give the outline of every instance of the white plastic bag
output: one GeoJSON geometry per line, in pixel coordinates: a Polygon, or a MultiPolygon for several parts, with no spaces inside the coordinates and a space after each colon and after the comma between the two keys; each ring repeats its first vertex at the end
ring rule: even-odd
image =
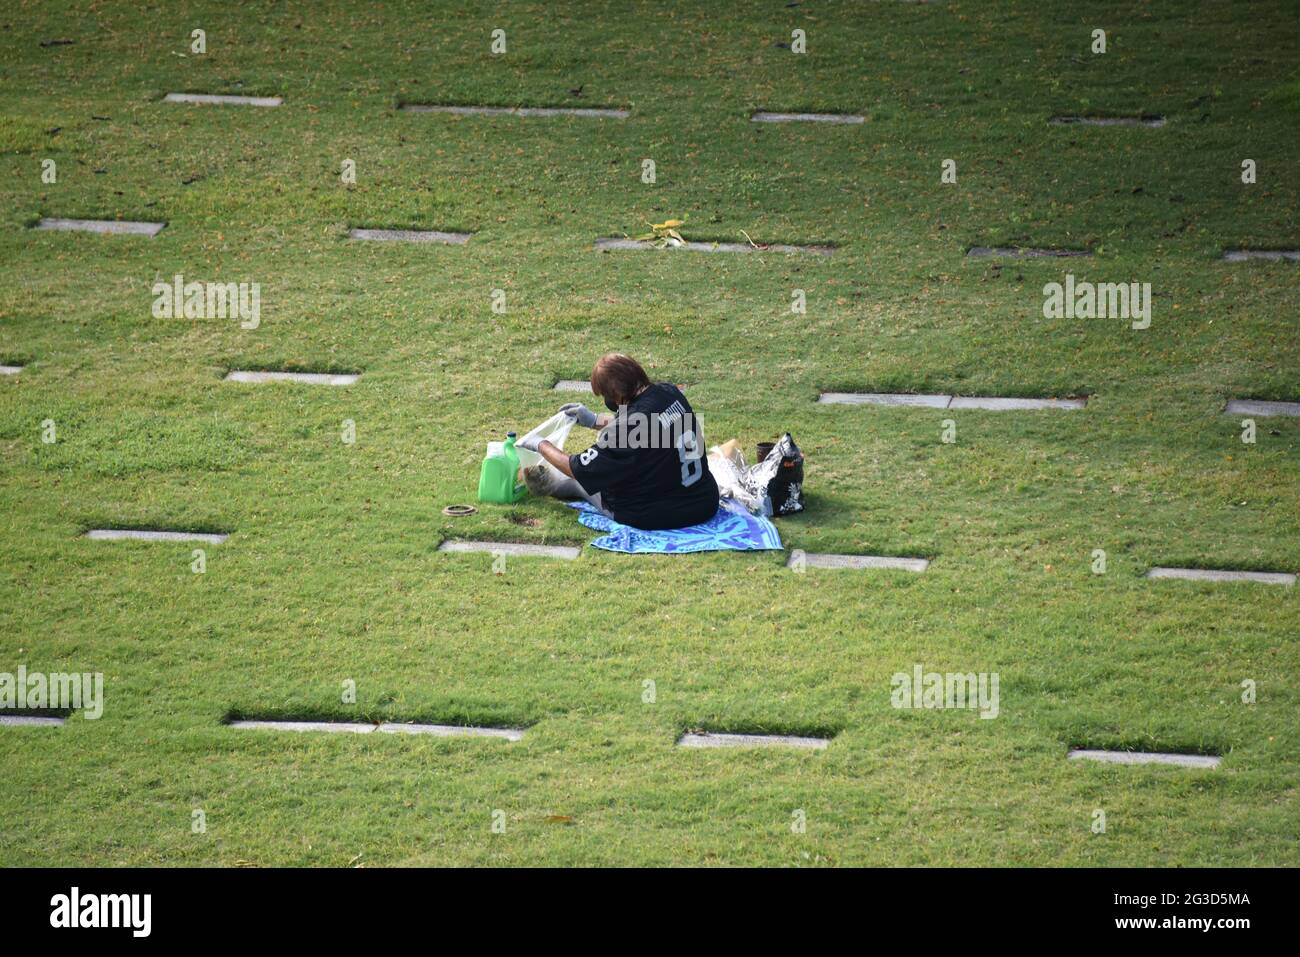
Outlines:
{"type": "MultiPolygon", "coordinates": [[[[570,431],[576,422],[574,418],[563,412],[559,412],[526,434],[525,439],[533,438],[544,439],[562,449],[570,431]]],[[[521,467],[528,468],[544,461],[538,454],[521,447],[517,441],[516,450],[521,467]]]]}
{"type": "MultiPolygon", "coordinates": [[[[552,496],[565,499],[585,498],[580,485],[535,453],[516,446],[521,465],[524,481],[530,492],[534,495],[543,497],[552,496]]],[[[534,437],[547,440],[561,449],[576,420],[564,413],[558,413],[528,433],[525,438],[534,437]]]]}

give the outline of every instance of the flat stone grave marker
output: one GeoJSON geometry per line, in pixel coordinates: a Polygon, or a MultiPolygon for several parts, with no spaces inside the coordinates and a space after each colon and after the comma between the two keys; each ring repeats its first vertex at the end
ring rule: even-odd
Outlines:
{"type": "Polygon", "coordinates": [[[273,371],[231,370],[225,377],[225,381],[248,383],[284,382],[336,386],[345,386],[355,384],[360,374],[312,373],[273,371]]]}
{"type": "Polygon", "coordinates": [[[1272,584],[1293,585],[1296,580],[1296,575],[1291,573],[1183,568],[1161,567],[1152,567],[1145,576],[1150,579],[1178,579],[1221,582],[1246,581],[1272,584]]]}
{"type": "Polygon", "coordinates": [[[446,552],[475,553],[496,553],[524,557],[546,557],[567,560],[578,559],[582,549],[575,546],[558,546],[527,543],[455,540],[441,542],[438,551],[446,552]]]}
{"type": "Polygon", "coordinates": [[[108,220],[91,220],[51,217],[42,219],[32,228],[44,231],[79,231],[106,234],[140,235],[150,237],[156,236],[167,224],[163,222],[143,222],[108,220]]]}
{"type": "Polygon", "coordinates": [[[0,375],[17,375],[23,370],[24,366],[0,365],[0,375]]]}
{"type": "Polygon", "coordinates": [[[532,107],[463,106],[420,104],[400,104],[399,111],[418,113],[439,113],[461,115],[512,115],[522,117],[543,117],[570,116],[588,118],[602,118],[625,119],[631,114],[628,110],[617,108],[532,107]]]}
{"type": "Polygon", "coordinates": [[[329,733],[372,733],[378,725],[367,723],[278,720],[236,720],[228,722],[229,727],[243,729],[307,732],[314,731],[329,733]]]}
{"type": "Polygon", "coordinates": [[[377,729],[380,733],[424,734],[442,737],[468,736],[473,737],[491,737],[514,741],[521,740],[524,735],[523,730],[508,728],[400,723],[383,723],[377,729]]]}
{"type": "Polygon", "coordinates": [[[1081,749],[1071,749],[1068,754],[1069,760],[1085,760],[1108,763],[1125,764],[1167,764],[1187,767],[1208,768],[1217,768],[1221,762],[1221,757],[1208,755],[1081,749]]]}
{"type": "Polygon", "coordinates": [[[129,529],[90,529],[85,534],[85,538],[95,540],[135,540],[185,542],[190,541],[200,541],[212,544],[221,544],[228,538],[228,534],[161,530],[129,529]]]}
{"type": "Polygon", "coordinates": [[[1087,398],[1032,398],[957,396],[932,394],[829,393],[820,394],[817,401],[822,404],[905,406],[947,409],[975,409],[1001,411],[1055,409],[1084,409],[1087,403],[1087,398]]]}
{"type": "Polygon", "coordinates": [[[1283,260],[1300,261],[1300,250],[1260,250],[1239,249],[1225,251],[1222,258],[1227,261],[1237,261],[1256,260],[1279,261],[1283,260]]]}
{"type": "Polygon", "coordinates": [[[850,114],[803,113],[791,113],[759,111],[752,114],[750,118],[752,122],[775,123],[804,122],[857,125],[865,122],[865,116],[850,114]]]}
{"type": "Polygon", "coordinates": [[[590,380],[558,380],[552,388],[557,391],[567,391],[591,393],[590,380]]]}
{"type": "Polygon", "coordinates": [[[1053,125],[1076,125],[1109,127],[1113,126],[1158,128],[1166,124],[1165,117],[1157,115],[1129,116],[1098,116],[1060,115],[1050,118],[1049,123],[1053,125]]]}
{"type": "Polygon", "coordinates": [[[464,736],[473,737],[489,737],[515,741],[522,739],[524,732],[518,729],[410,723],[383,723],[379,724],[347,722],[270,720],[236,720],[228,723],[230,727],[245,729],[275,730],[301,732],[348,733],[382,733],[423,734],[442,737],[464,736]]]}
{"type": "Polygon", "coordinates": [[[929,560],[920,558],[818,553],[809,553],[795,549],[791,554],[786,564],[786,568],[797,568],[802,560],[804,568],[843,569],[879,569],[900,570],[912,572],[923,572],[929,567],[929,560]]]}
{"type": "Polygon", "coordinates": [[[1269,401],[1257,400],[1228,400],[1224,410],[1224,414],[1235,415],[1254,415],[1266,417],[1273,416],[1288,416],[1295,417],[1300,416],[1300,402],[1269,401]]]}
{"type": "Polygon", "coordinates": [[[819,395],[817,402],[825,404],[840,404],[851,405],[872,404],[892,406],[915,406],[937,408],[947,408],[952,400],[952,395],[861,393],[841,393],[830,392],[819,395]]]}
{"type": "Polygon", "coordinates": [[[466,244],[474,234],[426,230],[354,228],[349,231],[349,238],[356,240],[450,244],[466,244]]]}
{"type": "Polygon", "coordinates": [[[283,103],[282,98],[278,96],[264,97],[237,95],[204,94],[184,93],[168,93],[164,98],[164,102],[211,105],[243,105],[259,107],[278,107],[283,103]]]}
{"type": "Polygon", "coordinates": [[[973,246],[967,250],[967,257],[1028,258],[1066,258],[1089,257],[1093,255],[1092,250],[1080,249],[1067,249],[1036,247],[1001,247],[973,246]]]}
{"type": "Polygon", "coordinates": [[[995,411],[1053,409],[1082,409],[1086,407],[1087,399],[1085,399],[973,397],[956,396],[949,405],[949,409],[978,409],[995,411]]]}
{"type": "Polygon", "coordinates": [[[834,253],[834,247],[822,245],[813,245],[805,246],[782,244],[752,245],[748,243],[691,241],[678,245],[656,246],[652,242],[623,238],[598,238],[593,245],[597,251],[621,250],[653,250],[664,249],[683,250],[707,253],[751,253],[772,252],[784,254],[809,254],[828,257],[834,253]]]}
{"type": "Polygon", "coordinates": [[[66,719],[62,717],[53,717],[26,715],[7,715],[0,713],[0,726],[58,726],[66,723],[66,719]]]}
{"type": "Polygon", "coordinates": [[[808,749],[825,749],[830,743],[829,739],[817,737],[806,737],[783,735],[770,735],[686,732],[677,741],[677,747],[694,748],[760,747],[788,747],[808,749]]]}

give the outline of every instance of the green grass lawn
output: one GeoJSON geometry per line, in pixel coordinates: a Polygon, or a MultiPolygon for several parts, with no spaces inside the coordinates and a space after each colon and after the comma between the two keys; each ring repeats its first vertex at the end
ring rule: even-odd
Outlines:
{"type": "Polygon", "coordinates": [[[104,717],[55,729],[0,727],[0,860],[9,865],[592,865],[1297,865],[1300,822],[1300,607],[1293,587],[1144,580],[1151,565],[1300,571],[1300,419],[1259,418],[1254,446],[1221,408],[1228,397],[1300,400],[1300,301],[1296,263],[1219,262],[1225,247],[1300,247],[1297,37],[1291,3],[958,3],[570,4],[175,4],[162,16],[128,3],[27,2],[0,14],[0,362],[27,366],[0,381],[0,671],[103,671],[104,717]],[[451,520],[442,507],[473,500],[486,441],[530,428],[572,397],[549,390],[616,348],[685,388],[714,442],[793,434],[807,455],[807,512],[778,522],[787,549],[931,557],[927,573],[787,571],[783,552],[628,557],[587,548],[576,562],[512,558],[497,576],[490,556],[437,553],[446,537],[585,544],[591,537],[560,504],[533,499],[451,520]],[[523,741],[241,732],[221,724],[231,713],[526,726],[523,741]],[[262,323],[153,318],[151,284],[180,273],[188,280],[261,283],[262,323]],[[1086,410],[1021,413],[817,405],[822,390],[1091,397],[1086,410]],[[1124,319],[1043,319],[1043,285],[1077,280],[1152,283],[1152,327],[1135,332],[1124,319]],[[687,239],[835,244],[832,257],[592,251],[592,240],[683,217],[687,239]],[[925,670],[1000,674],[1000,714],[891,708],[890,675],[925,670]],[[675,749],[686,728],[834,735],[824,751],[675,749]],[[630,119],[466,117],[398,112],[399,102],[630,108],[630,119]],[[1217,771],[1067,762],[1070,746],[1223,754],[1217,771]],[[229,531],[194,575],[189,544],[86,541],[80,533],[99,526],[229,531]],[[31,231],[40,216],[167,221],[156,239],[31,231]],[[224,383],[230,368],[362,372],[351,388],[224,383]],[[356,226],[473,231],[465,247],[349,242],[356,226]],[[1088,260],[967,260],[969,245],[1089,247],[1088,260]],[[1065,113],[1164,114],[1162,129],[1060,127],[1046,121],[1065,113]],[[283,95],[277,109],[162,104],[169,91],[283,95]],[[752,124],[755,109],[863,113],[862,126],[752,124]],[[191,29],[207,30],[207,54],[190,54],[191,29]],[[1107,53],[1090,52],[1092,29],[1107,30],[1107,53]],[[805,29],[808,53],[777,47],[805,29]],[[806,290],[807,315],[791,313],[792,290],[806,290]],[[356,185],[339,181],[342,160],[356,160],[356,185]],[[488,52],[495,28],[506,30],[507,53],[488,52]],[[957,184],[940,183],[945,158],[957,161],[957,184]],[[1243,159],[1256,160],[1258,183],[1241,183],[1243,159]]]}

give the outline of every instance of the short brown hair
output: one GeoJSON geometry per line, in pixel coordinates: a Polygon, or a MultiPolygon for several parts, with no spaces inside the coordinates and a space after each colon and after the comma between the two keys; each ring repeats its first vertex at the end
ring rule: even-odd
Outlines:
{"type": "Polygon", "coordinates": [[[618,405],[628,405],[642,389],[649,387],[651,383],[643,367],[635,360],[625,354],[617,353],[610,353],[601,357],[596,363],[591,376],[591,386],[594,393],[618,405]]]}

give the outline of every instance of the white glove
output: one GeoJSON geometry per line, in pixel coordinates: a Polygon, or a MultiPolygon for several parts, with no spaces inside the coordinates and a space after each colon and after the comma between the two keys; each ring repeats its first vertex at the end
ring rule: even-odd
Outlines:
{"type": "Polygon", "coordinates": [[[540,454],[539,447],[540,443],[546,440],[542,437],[538,436],[526,436],[517,440],[515,444],[517,448],[522,448],[534,453],[540,454]]]}

